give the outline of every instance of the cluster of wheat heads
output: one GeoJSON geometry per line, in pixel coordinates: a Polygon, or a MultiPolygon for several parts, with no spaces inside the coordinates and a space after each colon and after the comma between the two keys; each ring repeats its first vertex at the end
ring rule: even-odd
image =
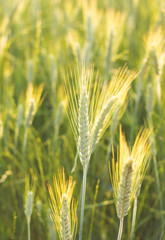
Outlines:
{"type": "Polygon", "coordinates": [[[65,77],[65,92],[67,97],[66,101],[68,117],[73,131],[77,147],[77,149],[83,169],[83,180],[81,210],[81,217],[80,224],[79,239],[83,238],[82,237],[83,221],[85,200],[86,180],[89,162],[92,154],[95,148],[101,137],[104,133],[110,124],[112,117],[113,113],[118,110],[124,105],[131,83],[137,75],[137,73],[133,71],[129,71],[125,66],[123,69],[119,69],[115,71],[111,80],[109,83],[105,82],[100,78],[98,74],[94,74],[94,70],[93,67],[89,68],[82,66],[74,74],[70,73],[66,79],[65,77]]]}
{"type": "MultiPolygon", "coordinates": [[[[79,235],[79,240],[82,239],[83,230],[84,212],[86,188],[86,184],[88,168],[91,156],[98,142],[110,124],[112,119],[113,113],[118,111],[125,106],[128,92],[132,82],[137,77],[137,72],[128,70],[127,67],[114,71],[113,76],[110,82],[106,82],[99,78],[99,73],[95,74],[93,67],[88,68],[83,65],[77,69],[74,73],[70,71],[65,79],[64,93],[66,97],[65,102],[67,113],[74,135],[76,143],[78,155],[83,168],[83,177],[81,197],[81,209],[79,235]]],[[[123,133],[120,127],[120,156],[116,163],[113,157],[110,167],[110,174],[114,191],[117,214],[120,220],[120,224],[118,236],[118,240],[121,239],[123,224],[123,218],[127,215],[131,205],[132,200],[137,198],[140,193],[140,189],[150,154],[150,146],[149,141],[150,131],[144,128],[144,131],[140,130],[136,138],[135,143],[131,152],[128,147],[123,133]]],[[[61,239],[72,239],[70,217],[70,204],[74,185],[70,179],[68,184],[65,184],[64,171],[62,176],[59,175],[59,180],[55,177],[54,181],[55,195],[53,192],[51,187],[49,185],[49,190],[53,215],[53,219],[56,225],[57,230],[61,239]],[[67,232],[68,234],[67,238],[61,233],[64,232],[63,228],[68,228],[67,232]],[[68,210],[64,213],[63,208],[67,206],[68,210]],[[62,221],[63,218],[67,219],[66,221],[62,221]]],[[[134,223],[132,229],[132,235],[134,230],[134,223]]],[[[75,218],[75,211],[73,215],[75,218]]]]}

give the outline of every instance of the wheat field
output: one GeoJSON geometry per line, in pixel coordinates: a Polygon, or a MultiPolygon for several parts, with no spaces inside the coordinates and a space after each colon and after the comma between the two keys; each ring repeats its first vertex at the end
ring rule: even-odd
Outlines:
{"type": "Polygon", "coordinates": [[[161,0],[118,0],[32,0],[0,0],[0,215],[0,240],[21,240],[25,239],[46,240],[70,240],[74,239],[103,240],[113,239],[132,240],[165,240],[165,99],[165,2],[161,0]]]}

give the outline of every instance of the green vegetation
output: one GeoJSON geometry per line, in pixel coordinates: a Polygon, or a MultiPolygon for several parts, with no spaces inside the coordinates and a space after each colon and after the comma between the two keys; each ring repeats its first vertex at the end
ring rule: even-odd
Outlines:
{"type": "MultiPolygon", "coordinates": [[[[163,0],[134,0],[130,1],[86,0],[22,0],[0,0],[0,197],[0,239],[23,240],[21,239],[51,240],[60,239],[66,234],[67,239],[79,239],[79,234],[81,213],[81,191],[83,179],[86,190],[83,190],[85,203],[84,208],[82,239],[117,239],[120,220],[124,221],[122,240],[130,239],[132,226],[135,228],[131,239],[160,240],[165,239],[165,127],[165,9],[165,4],[163,0]],[[120,123],[125,134],[124,142],[127,149],[132,149],[137,135],[142,126],[149,129],[149,144],[145,143],[146,149],[150,144],[150,159],[139,170],[143,177],[139,180],[133,180],[136,186],[134,191],[141,187],[139,196],[135,198],[134,205],[131,200],[128,205],[129,211],[127,216],[117,217],[115,202],[112,197],[120,190],[115,188],[123,169],[114,172],[120,138],[119,129],[120,123]],[[64,214],[63,223],[64,228],[60,230],[60,218],[63,210],[64,214]],[[108,162],[113,165],[110,180],[108,162]],[[58,217],[57,222],[54,215],[58,208],[58,217]],[[66,219],[70,219],[66,230],[65,225],[66,219]],[[114,173],[116,181],[112,189],[114,173]],[[137,186],[139,181],[143,181],[142,186],[137,186]],[[65,175],[60,172],[64,167],[65,175]],[[68,214],[73,211],[72,217],[68,214]],[[77,208],[77,218],[75,213],[77,208]]],[[[138,160],[134,150],[133,155],[127,151],[124,156],[129,156],[131,163],[131,175],[133,160],[138,160]]],[[[139,142],[139,158],[142,158],[143,148],[139,142]]],[[[128,198],[133,196],[129,187],[128,192],[128,198]]],[[[140,177],[136,166],[136,178],[140,177]]]]}

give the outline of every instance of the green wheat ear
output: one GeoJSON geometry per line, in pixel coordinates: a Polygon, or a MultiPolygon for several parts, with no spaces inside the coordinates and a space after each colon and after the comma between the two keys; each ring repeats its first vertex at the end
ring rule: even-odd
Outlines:
{"type": "Polygon", "coordinates": [[[27,218],[27,219],[30,223],[33,207],[33,191],[28,191],[27,194],[26,199],[25,210],[25,214],[27,218]]]}
{"type": "Polygon", "coordinates": [[[32,183],[30,187],[29,184],[29,177],[27,174],[25,181],[26,179],[25,184],[25,213],[27,221],[28,233],[28,240],[31,240],[30,227],[31,217],[33,209],[33,203],[35,190],[36,184],[36,177],[33,172],[31,173],[32,177],[32,183]],[[31,191],[30,189],[31,187],[31,191]]]}
{"type": "Polygon", "coordinates": [[[121,176],[121,180],[120,180],[118,193],[117,198],[117,205],[116,203],[117,215],[120,220],[121,219],[125,217],[128,213],[130,208],[131,196],[132,185],[133,169],[133,159],[128,159],[128,161],[124,164],[123,169],[121,176]]]}
{"type": "Polygon", "coordinates": [[[77,148],[79,152],[81,162],[84,161],[86,162],[89,161],[91,155],[100,139],[110,125],[114,111],[119,111],[125,104],[127,94],[132,82],[138,74],[134,71],[129,71],[127,67],[120,68],[114,71],[113,76],[111,80],[108,84],[100,78],[99,79],[98,72],[94,73],[94,68],[80,67],[73,73],[70,71],[65,78],[64,93],[62,96],[66,96],[65,106],[69,121],[71,125],[74,135],[76,142],[77,148]],[[81,151],[86,154],[86,160],[82,160],[82,156],[81,151]],[[87,144],[90,145],[90,153],[87,144]]]}
{"type": "Polygon", "coordinates": [[[80,159],[82,165],[85,166],[85,164],[87,164],[90,158],[90,134],[89,125],[88,106],[88,100],[87,87],[83,85],[82,90],[79,103],[79,114],[78,119],[79,129],[78,147],[79,151],[80,159]]]}

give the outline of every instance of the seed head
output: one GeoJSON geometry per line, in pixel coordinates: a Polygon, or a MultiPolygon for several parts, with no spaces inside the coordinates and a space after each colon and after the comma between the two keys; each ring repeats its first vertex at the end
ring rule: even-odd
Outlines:
{"type": "Polygon", "coordinates": [[[65,80],[64,94],[62,94],[66,96],[66,105],[68,117],[73,131],[79,153],[81,163],[84,164],[89,161],[91,155],[100,139],[110,124],[112,119],[113,113],[119,111],[124,104],[126,99],[127,94],[130,87],[131,83],[137,75],[137,73],[133,71],[129,71],[126,67],[114,71],[113,77],[109,83],[102,81],[98,76],[98,72],[96,75],[93,68],[87,68],[83,66],[78,69],[74,74],[70,73],[65,80]]]}
{"type": "Polygon", "coordinates": [[[33,192],[32,191],[28,191],[27,194],[25,208],[25,214],[28,220],[30,221],[32,213],[33,207],[33,192]]]}
{"type": "Polygon", "coordinates": [[[71,240],[75,231],[76,231],[76,213],[77,205],[72,198],[73,190],[76,182],[72,182],[71,176],[67,182],[65,179],[64,169],[63,172],[59,171],[57,177],[55,175],[54,180],[54,190],[49,184],[48,187],[50,198],[50,204],[52,212],[51,218],[55,224],[59,237],[62,240],[71,240]]]}
{"type": "Polygon", "coordinates": [[[113,152],[113,157],[112,162],[109,166],[110,170],[110,176],[112,184],[114,191],[114,197],[116,205],[117,214],[120,219],[127,215],[131,205],[132,199],[136,197],[140,194],[140,189],[147,167],[150,154],[150,147],[149,138],[151,133],[148,129],[140,130],[136,138],[133,146],[132,151],[128,148],[125,137],[120,126],[120,144],[117,162],[115,162],[114,157],[114,149],[113,152]]]}

